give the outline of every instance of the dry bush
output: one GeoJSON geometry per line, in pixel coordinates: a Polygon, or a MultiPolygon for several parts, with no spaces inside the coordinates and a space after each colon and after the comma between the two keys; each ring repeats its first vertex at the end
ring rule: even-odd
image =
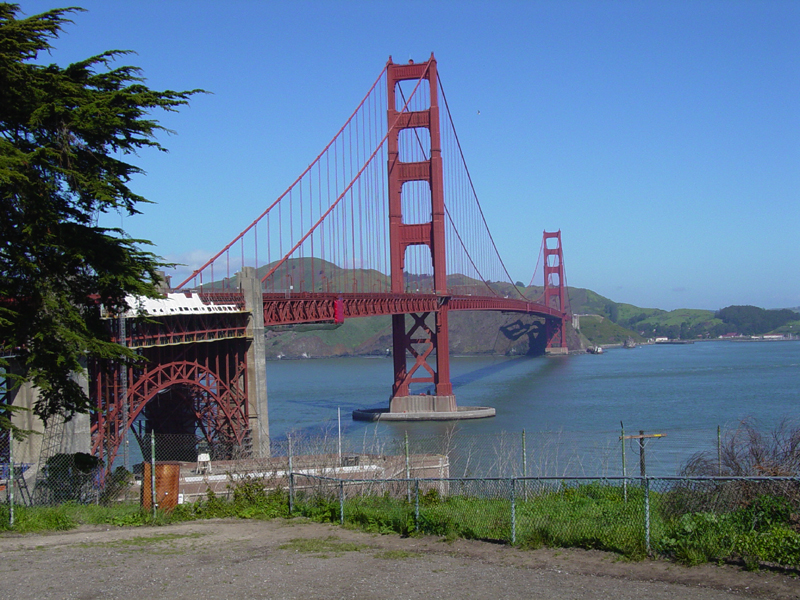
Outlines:
{"type": "Polygon", "coordinates": [[[722,440],[720,456],[714,451],[699,452],[690,458],[680,471],[683,476],[729,476],[790,477],[800,475],[800,424],[787,419],[782,420],[780,424],[771,431],[766,433],[760,430],[754,420],[747,419],[740,422],[736,429],[727,432],[722,440]]]}
{"type": "MultiPolygon", "coordinates": [[[[772,431],[766,432],[759,430],[755,420],[742,420],[737,427],[725,434],[719,451],[708,451],[695,454],[682,466],[681,475],[687,477],[800,477],[800,425],[785,419],[772,431]]],[[[750,505],[765,496],[784,498],[794,506],[800,506],[800,481],[791,480],[754,481],[750,480],[688,481],[676,487],[669,496],[665,505],[667,513],[680,515],[689,512],[731,512],[750,505]]]]}

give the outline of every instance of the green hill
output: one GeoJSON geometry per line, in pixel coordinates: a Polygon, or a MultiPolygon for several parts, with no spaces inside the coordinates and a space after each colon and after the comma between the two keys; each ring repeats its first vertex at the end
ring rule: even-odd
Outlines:
{"type": "MultiPolygon", "coordinates": [[[[619,344],[630,338],[638,342],[658,337],[688,340],[718,337],[725,334],[760,335],[770,333],[799,333],[800,329],[800,313],[789,309],[775,311],[749,306],[731,306],[716,312],[706,310],[684,309],[669,311],[616,302],[587,289],[569,287],[568,294],[571,313],[581,316],[579,333],[569,327],[568,338],[570,350],[578,350],[589,345],[619,344]]],[[[313,325],[275,328],[267,331],[267,353],[272,357],[386,355],[391,347],[391,321],[388,316],[357,319],[349,319],[339,326],[313,325]]],[[[544,351],[543,321],[529,316],[476,311],[450,313],[450,349],[453,354],[517,354],[540,353],[544,351]]],[[[307,258],[286,260],[265,283],[265,291],[328,291],[352,288],[382,290],[388,289],[389,281],[386,275],[373,270],[341,268],[327,261],[307,258]]],[[[501,296],[516,297],[521,293],[530,300],[536,301],[544,291],[541,286],[525,287],[504,282],[490,282],[490,287],[501,296]]],[[[484,283],[463,275],[448,275],[448,287],[456,294],[481,293],[484,283]]],[[[405,273],[405,281],[407,289],[432,290],[432,278],[428,275],[416,275],[405,273]]],[[[207,288],[217,289],[225,285],[237,286],[235,280],[207,284],[207,288]]],[[[259,268],[259,276],[264,276],[273,265],[259,268]]]]}
{"type": "Polygon", "coordinates": [[[613,345],[621,344],[631,339],[639,344],[647,340],[637,333],[629,330],[613,322],[608,318],[597,315],[580,317],[580,332],[591,344],[596,346],[613,345]]]}

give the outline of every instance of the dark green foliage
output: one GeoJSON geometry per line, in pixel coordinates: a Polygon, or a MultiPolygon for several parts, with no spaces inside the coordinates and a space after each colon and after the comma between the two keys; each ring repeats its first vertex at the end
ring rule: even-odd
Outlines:
{"type": "Polygon", "coordinates": [[[82,503],[94,501],[96,497],[95,483],[103,464],[102,460],[88,454],[79,452],[74,454],[59,453],[52,456],[47,460],[45,467],[45,478],[42,484],[43,501],[53,504],[68,502],[77,502],[82,503]]]}
{"type": "Polygon", "coordinates": [[[405,536],[411,535],[415,531],[414,514],[414,507],[406,502],[390,498],[386,496],[376,498],[367,496],[351,500],[346,503],[345,514],[348,523],[353,523],[368,531],[384,534],[395,533],[405,536]]]}
{"type": "Polygon", "coordinates": [[[280,517],[288,517],[288,494],[280,488],[267,490],[263,478],[248,478],[231,486],[233,499],[229,501],[215,494],[212,490],[208,491],[205,500],[176,506],[169,518],[176,521],[209,518],[270,519],[280,517]]]}
{"type": "Polygon", "coordinates": [[[609,302],[606,306],[604,311],[606,316],[613,322],[617,323],[619,318],[619,309],[617,304],[613,302],[609,302]]]}
{"type": "MultiPolygon", "coordinates": [[[[667,517],[664,536],[655,544],[658,551],[683,563],[690,565],[740,558],[748,569],[756,569],[762,563],[771,563],[792,567],[800,566],[800,533],[794,530],[794,517],[792,504],[786,497],[763,494],[731,512],[688,512],[677,517],[667,517]]],[[[693,493],[683,489],[684,495],[693,493]]]]}
{"type": "Polygon", "coordinates": [[[791,504],[785,497],[766,495],[760,495],[735,513],[734,523],[741,529],[745,531],[765,532],[776,526],[789,526],[793,510],[791,504]]]}
{"type": "MultiPolygon", "coordinates": [[[[71,374],[84,371],[86,358],[135,360],[133,353],[110,341],[99,307],[113,313],[126,308],[126,294],[154,296],[160,258],[141,248],[145,242],[128,238],[123,230],[99,227],[96,220],[101,213],[116,212],[133,215],[146,200],[128,187],[131,178],[142,170],[122,159],[142,148],[164,149],[154,136],[164,129],[149,115],[154,108],[174,112],[196,92],[153,91],[146,86],[137,67],[110,68],[113,61],[128,53],[112,50],[65,67],[35,64],[40,54],[48,51],[77,8],[59,9],[22,19],[18,5],[2,3],[0,9],[0,214],[0,355],[17,355],[16,383],[31,381],[41,392],[33,411],[43,419],[60,412],[67,416],[90,409],[88,399],[71,374]]],[[[10,419],[0,416],[0,428],[10,428],[10,419]]]]}
{"type": "Polygon", "coordinates": [[[734,545],[734,531],[727,516],[722,516],[711,513],[688,513],[671,523],[665,534],[656,544],[656,550],[660,553],[670,556],[680,562],[691,566],[707,562],[715,562],[723,560],[731,556],[734,545]]]}
{"type": "Polygon", "coordinates": [[[237,483],[233,490],[233,508],[237,517],[242,518],[251,518],[268,519],[288,516],[288,494],[280,487],[270,490],[266,489],[265,481],[260,478],[248,478],[237,483]]]}
{"type": "Polygon", "coordinates": [[[775,310],[767,310],[753,306],[729,306],[716,312],[715,317],[722,320],[725,324],[727,330],[745,335],[755,335],[767,333],[799,318],[799,314],[789,309],[775,310]]]}
{"type": "Polygon", "coordinates": [[[442,502],[442,498],[437,488],[432,488],[422,494],[420,498],[420,504],[423,506],[434,506],[442,502]]]}
{"type": "Polygon", "coordinates": [[[133,474],[125,469],[123,466],[118,466],[112,473],[107,476],[104,488],[100,498],[100,502],[105,505],[111,504],[125,497],[126,492],[132,488],[133,484],[133,474]]]}
{"type": "Polygon", "coordinates": [[[176,506],[171,515],[174,520],[192,520],[200,518],[224,518],[233,516],[233,505],[225,499],[215,494],[214,491],[209,489],[205,501],[200,501],[190,504],[184,504],[176,506]]]}

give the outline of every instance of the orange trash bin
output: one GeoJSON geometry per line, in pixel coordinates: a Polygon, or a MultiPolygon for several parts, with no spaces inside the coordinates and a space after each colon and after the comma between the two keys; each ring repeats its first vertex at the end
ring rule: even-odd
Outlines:
{"type": "MultiPolygon", "coordinates": [[[[181,463],[176,461],[163,461],[155,463],[155,485],[156,495],[155,500],[158,509],[168,512],[174,509],[178,503],[179,492],[180,470],[181,463]]],[[[152,490],[151,463],[144,462],[141,503],[142,508],[146,510],[152,510],[152,490]]]]}

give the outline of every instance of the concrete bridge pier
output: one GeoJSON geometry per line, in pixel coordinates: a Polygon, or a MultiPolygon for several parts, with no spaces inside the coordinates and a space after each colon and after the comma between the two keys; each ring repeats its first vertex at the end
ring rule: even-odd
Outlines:
{"type": "MultiPolygon", "coordinates": [[[[24,476],[30,491],[33,491],[39,472],[50,457],[58,453],[73,454],[78,452],[91,453],[90,414],[76,414],[69,421],[65,421],[61,415],[53,415],[49,418],[47,427],[32,411],[39,397],[39,390],[30,383],[25,383],[19,387],[7,390],[9,404],[25,409],[15,412],[12,417],[13,425],[31,432],[24,441],[15,443],[14,454],[15,463],[29,465],[24,476]]],[[[87,394],[88,384],[86,371],[82,373],[74,373],[73,377],[87,394]]],[[[20,372],[20,367],[11,359],[11,369],[20,372]]]]}
{"type": "Polygon", "coordinates": [[[249,345],[247,351],[247,389],[249,424],[253,455],[264,458],[271,456],[269,429],[264,326],[263,295],[261,284],[254,267],[244,267],[239,275],[239,285],[244,296],[245,308],[250,314],[246,333],[249,345]]]}

